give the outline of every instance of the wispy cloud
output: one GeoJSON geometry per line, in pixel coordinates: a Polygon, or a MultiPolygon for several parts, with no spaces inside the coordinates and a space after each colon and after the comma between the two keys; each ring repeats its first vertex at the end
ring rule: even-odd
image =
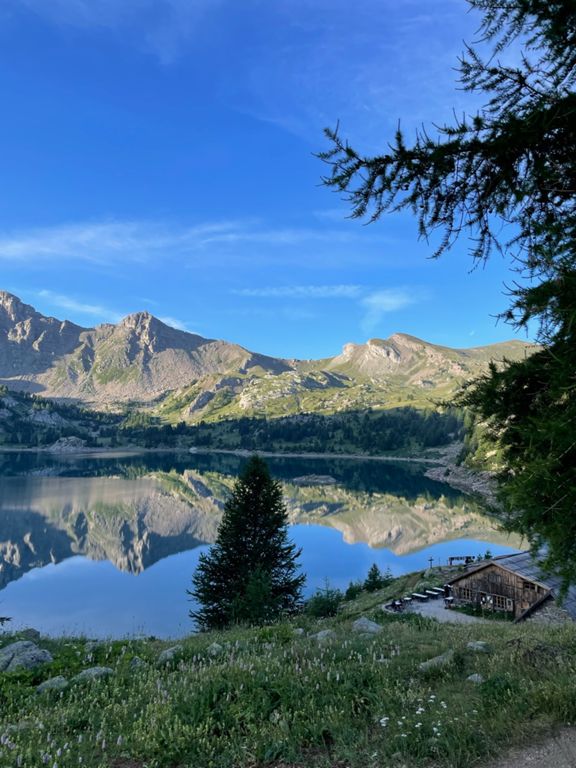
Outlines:
{"type": "Polygon", "coordinates": [[[187,332],[196,333],[195,331],[190,331],[187,324],[183,321],[173,317],[169,316],[162,316],[157,318],[167,325],[172,327],[178,330],[187,331],[187,332]]]}
{"type": "MultiPolygon", "coordinates": [[[[116,323],[123,319],[128,313],[126,312],[118,312],[102,304],[92,303],[81,301],[73,297],[55,292],[47,289],[43,289],[35,292],[35,295],[46,302],[48,306],[58,308],[72,313],[94,318],[99,322],[105,322],[116,323]]],[[[188,324],[180,319],[167,315],[163,315],[157,318],[167,325],[179,330],[196,333],[189,328],[188,324]]]]}
{"type": "Polygon", "coordinates": [[[281,298],[304,299],[329,299],[356,298],[362,295],[364,289],[360,286],[356,285],[348,285],[311,285],[285,286],[254,288],[239,289],[232,291],[235,295],[258,298],[281,298]]]}
{"type": "Polygon", "coordinates": [[[184,48],[197,34],[203,18],[226,0],[48,0],[4,0],[8,7],[27,10],[54,24],[79,28],[91,28],[126,33],[135,45],[154,54],[164,64],[170,64],[176,60],[184,48]]]}
{"type": "MultiPolygon", "coordinates": [[[[303,285],[237,289],[231,292],[235,295],[255,299],[261,298],[305,300],[313,301],[326,299],[351,300],[358,306],[362,317],[360,323],[362,330],[366,333],[371,333],[375,330],[386,314],[397,312],[413,304],[419,303],[426,295],[418,288],[392,288],[375,290],[368,287],[354,284],[345,284],[341,285],[303,285]]],[[[258,307],[251,310],[258,311],[258,307]]]]}
{"type": "Polygon", "coordinates": [[[47,301],[49,305],[70,311],[76,313],[96,318],[101,322],[103,321],[115,323],[122,319],[123,315],[103,305],[88,303],[80,301],[72,297],[57,293],[44,289],[37,292],[37,296],[47,301]]]}
{"type": "MultiPolygon", "coordinates": [[[[159,222],[135,221],[113,221],[78,223],[25,231],[0,233],[0,261],[48,262],[62,260],[88,261],[97,264],[116,264],[119,260],[143,262],[160,254],[164,259],[177,258],[196,253],[226,249],[237,254],[240,246],[255,245],[281,249],[308,246],[382,242],[382,238],[358,230],[270,227],[254,220],[209,222],[190,226],[159,222]]],[[[297,254],[291,253],[291,258],[296,260],[297,254]]]]}
{"type": "Polygon", "coordinates": [[[361,304],[365,313],[362,322],[362,329],[367,333],[373,332],[386,314],[395,312],[417,302],[417,298],[414,292],[410,292],[404,289],[386,289],[370,293],[361,299],[361,304]]]}

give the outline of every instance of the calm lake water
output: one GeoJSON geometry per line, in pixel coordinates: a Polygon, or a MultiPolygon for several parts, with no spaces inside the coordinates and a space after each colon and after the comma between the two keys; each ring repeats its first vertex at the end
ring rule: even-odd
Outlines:
{"type": "MultiPolygon", "coordinates": [[[[0,614],[14,617],[10,627],[32,626],[49,635],[82,634],[92,637],[119,637],[129,635],[181,636],[193,630],[186,591],[200,554],[214,541],[224,501],[245,459],[225,454],[162,454],[74,457],[39,453],[0,453],[0,614]]],[[[267,458],[273,476],[282,482],[291,523],[291,537],[302,548],[301,563],[307,577],[307,594],[326,583],[344,589],[351,580],[363,579],[373,561],[395,575],[444,562],[451,556],[506,553],[519,549],[521,542],[502,533],[476,500],[424,475],[425,467],[413,464],[344,459],[267,458]]]]}

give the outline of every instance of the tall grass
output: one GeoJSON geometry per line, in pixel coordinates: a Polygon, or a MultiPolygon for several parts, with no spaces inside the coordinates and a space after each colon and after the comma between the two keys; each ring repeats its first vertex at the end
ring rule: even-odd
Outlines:
{"type": "MultiPolygon", "coordinates": [[[[86,653],[85,640],[44,641],[56,657],[53,663],[34,671],[0,675],[0,766],[35,768],[46,765],[52,768],[121,766],[223,768],[274,765],[370,767],[403,765],[469,768],[479,759],[499,752],[507,745],[557,724],[576,721],[576,628],[571,625],[558,628],[508,624],[444,625],[416,616],[389,616],[375,611],[367,612],[384,626],[380,634],[364,638],[351,632],[354,609],[347,614],[319,623],[305,617],[297,624],[308,633],[331,627],[337,638],[321,643],[309,636],[295,636],[293,624],[193,636],[182,642],[183,652],[170,666],[158,667],[156,658],[166,643],[139,640],[105,643],[86,653]],[[94,663],[112,666],[114,675],[93,683],[72,685],[62,692],[36,693],[36,684],[58,673],[69,676],[94,663]],[[422,672],[418,664],[450,648],[456,652],[450,665],[422,672]],[[465,648],[470,639],[488,641],[491,653],[474,653],[465,648]],[[482,674],[485,683],[478,685],[465,680],[472,672],[482,674]],[[129,662],[137,654],[146,664],[133,670],[129,662]],[[209,649],[216,640],[223,649],[209,649]]],[[[15,638],[3,634],[2,645],[15,638]]]]}

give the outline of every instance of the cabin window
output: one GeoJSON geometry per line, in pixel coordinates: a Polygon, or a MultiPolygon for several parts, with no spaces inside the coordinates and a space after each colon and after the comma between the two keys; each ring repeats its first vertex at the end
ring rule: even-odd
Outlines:
{"type": "Polygon", "coordinates": [[[472,598],[472,594],[470,588],[460,587],[459,590],[459,597],[462,599],[467,600],[471,600],[472,598]]]}
{"type": "Polygon", "coordinates": [[[523,581],[523,588],[524,590],[533,591],[537,591],[537,585],[532,582],[528,581],[523,581]]]}
{"type": "Polygon", "coordinates": [[[513,611],[513,601],[509,598],[503,596],[497,595],[493,595],[493,603],[495,610],[506,611],[513,611]]]}

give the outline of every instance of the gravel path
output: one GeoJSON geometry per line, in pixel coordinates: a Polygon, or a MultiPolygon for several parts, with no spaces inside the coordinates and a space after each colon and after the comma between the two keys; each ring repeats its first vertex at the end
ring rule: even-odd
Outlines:
{"type": "Polygon", "coordinates": [[[435,619],[444,623],[481,623],[485,621],[482,618],[468,615],[455,610],[446,609],[444,606],[444,601],[441,599],[432,600],[425,603],[413,603],[410,609],[412,612],[416,612],[424,616],[435,619]]]}
{"type": "Polygon", "coordinates": [[[560,729],[555,735],[540,743],[512,750],[509,754],[481,768],[576,768],[576,727],[560,729]]]}

